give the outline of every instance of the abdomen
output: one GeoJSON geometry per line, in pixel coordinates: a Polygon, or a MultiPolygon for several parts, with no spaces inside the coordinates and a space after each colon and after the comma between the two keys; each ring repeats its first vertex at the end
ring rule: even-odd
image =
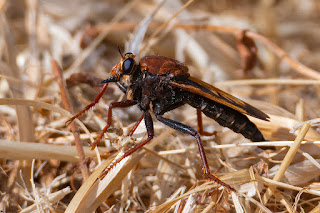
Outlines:
{"type": "Polygon", "coordinates": [[[186,99],[187,99],[187,103],[195,108],[200,110],[207,116],[213,119],[217,122],[222,126],[227,127],[235,132],[240,134],[254,142],[261,141],[265,141],[264,137],[255,124],[250,121],[246,116],[239,112],[226,106],[213,101],[203,97],[190,93],[188,93],[186,99]]]}

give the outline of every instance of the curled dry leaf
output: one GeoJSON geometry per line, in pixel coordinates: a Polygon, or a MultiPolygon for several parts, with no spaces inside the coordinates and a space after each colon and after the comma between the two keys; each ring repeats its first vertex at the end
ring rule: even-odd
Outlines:
{"type": "Polygon", "coordinates": [[[253,39],[248,37],[246,34],[247,30],[242,30],[236,34],[236,42],[238,51],[240,56],[242,71],[245,73],[249,71],[255,66],[257,59],[257,52],[258,50],[253,39]]]}

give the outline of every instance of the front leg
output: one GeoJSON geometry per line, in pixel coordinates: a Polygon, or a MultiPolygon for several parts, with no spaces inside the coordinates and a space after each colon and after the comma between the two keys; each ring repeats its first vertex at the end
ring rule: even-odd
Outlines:
{"type": "Polygon", "coordinates": [[[108,86],[107,82],[102,88],[98,94],[95,98],[93,102],[92,102],[84,108],[77,114],[68,120],[67,120],[65,124],[66,126],[70,125],[70,124],[73,120],[77,118],[84,113],[94,106],[96,104],[97,104],[106,90],[108,86]]]}
{"type": "Polygon", "coordinates": [[[194,129],[188,126],[173,120],[165,118],[160,115],[156,115],[156,118],[161,122],[170,127],[183,133],[188,134],[196,138],[200,154],[201,158],[205,171],[205,176],[219,184],[227,188],[232,191],[235,191],[234,188],[220,180],[219,178],[211,174],[207,160],[204,147],[203,146],[200,136],[200,134],[194,129]]]}
{"type": "Polygon", "coordinates": [[[105,126],[101,132],[98,137],[91,146],[92,150],[95,149],[95,148],[101,139],[104,135],[104,134],[108,129],[111,126],[112,122],[112,109],[115,108],[126,108],[137,104],[137,102],[133,100],[125,100],[127,101],[119,102],[114,102],[109,105],[107,121],[107,125],[105,126]]]}

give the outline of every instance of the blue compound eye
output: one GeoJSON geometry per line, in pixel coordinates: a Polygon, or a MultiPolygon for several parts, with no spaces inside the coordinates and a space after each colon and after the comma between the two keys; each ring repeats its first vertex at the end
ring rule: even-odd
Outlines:
{"type": "Polygon", "coordinates": [[[122,67],[123,74],[130,74],[133,70],[135,63],[134,59],[132,58],[128,58],[123,62],[122,67]]]}

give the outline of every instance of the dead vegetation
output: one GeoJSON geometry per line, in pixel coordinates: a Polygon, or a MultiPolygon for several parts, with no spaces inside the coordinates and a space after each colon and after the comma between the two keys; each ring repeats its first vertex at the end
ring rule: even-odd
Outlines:
{"type": "MultiPolygon", "coordinates": [[[[319,113],[320,56],[319,25],[320,4],[317,0],[299,1],[294,0],[284,1],[165,1],[94,1],[2,0],[0,4],[0,71],[0,157],[0,211],[8,212],[94,212],[167,212],[319,212],[320,136],[317,128],[319,113]],[[221,127],[211,119],[204,118],[204,129],[209,132],[217,131],[216,135],[203,137],[209,164],[218,177],[235,188],[237,192],[229,192],[214,183],[203,180],[202,165],[194,138],[179,133],[155,121],[155,139],[142,150],[123,160],[101,181],[96,180],[111,161],[134,143],[146,137],[143,121],[132,138],[126,136],[141,114],[136,107],[114,111],[113,126],[94,152],[88,146],[105,126],[108,104],[126,98],[115,85],[110,84],[102,100],[71,127],[65,127],[65,121],[92,101],[100,89],[99,83],[101,79],[106,79],[112,66],[119,61],[118,46],[125,51],[131,51],[140,57],[153,54],[175,58],[186,63],[192,75],[245,100],[271,116],[270,123],[252,118],[269,142],[253,143],[227,129],[221,127]],[[277,146],[276,151],[262,151],[257,146],[277,146]]],[[[184,106],[165,115],[196,128],[196,112],[192,107],[184,106]]]]}

